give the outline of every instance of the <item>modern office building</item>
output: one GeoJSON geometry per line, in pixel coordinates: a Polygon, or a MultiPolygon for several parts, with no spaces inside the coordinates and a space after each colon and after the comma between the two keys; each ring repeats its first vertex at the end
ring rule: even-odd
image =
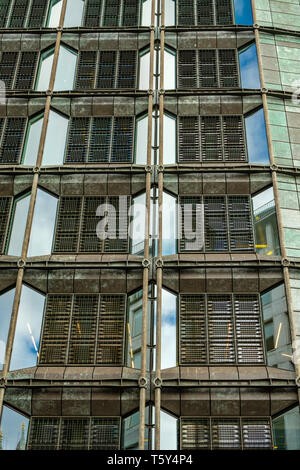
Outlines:
{"type": "Polygon", "coordinates": [[[299,385],[300,381],[300,0],[0,0],[0,411],[0,449],[98,449],[300,449],[299,385]]]}

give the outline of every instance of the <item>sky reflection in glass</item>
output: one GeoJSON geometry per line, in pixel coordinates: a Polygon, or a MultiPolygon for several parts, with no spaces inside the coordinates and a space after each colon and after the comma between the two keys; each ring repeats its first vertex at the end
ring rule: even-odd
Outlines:
{"type": "Polygon", "coordinates": [[[162,336],[161,340],[162,344],[161,361],[161,365],[162,369],[173,367],[175,367],[177,362],[176,359],[177,331],[176,327],[177,313],[177,297],[164,289],[162,291],[162,336]]]}
{"type": "Polygon", "coordinates": [[[242,88],[249,89],[260,89],[261,87],[260,81],[258,64],[256,46],[254,43],[239,53],[240,71],[241,76],[242,88]]]}
{"type": "Polygon", "coordinates": [[[14,370],[31,367],[35,366],[37,362],[39,345],[44,306],[45,297],[27,286],[23,285],[21,295],[20,304],[16,329],[13,346],[12,355],[10,366],[10,370],[14,370]]]}
{"type": "Polygon", "coordinates": [[[84,1],[82,0],[73,0],[67,2],[67,6],[65,16],[64,23],[64,27],[74,27],[81,26],[84,5],[84,1]]]}
{"type": "Polygon", "coordinates": [[[41,133],[42,129],[43,121],[43,115],[38,115],[40,116],[34,118],[30,120],[27,130],[26,138],[26,142],[23,153],[23,164],[26,165],[35,166],[39,147],[41,133]]]}
{"type": "Polygon", "coordinates": [[[252,114],[245,118],[246,136],[247,141],[248,159],[250,163],[264,164],[269,165],[269,156],[265,121],[263,108],[256,112],[252,114]]]}
{"type": "Polygon", "coordinates": [[[48,27],[54,28],[59,26],[59,22],[63,3],[62,0],[52,0],[48,17],[47,24],[48,27]]]}
{"type": "Polygon", "coordinates": [[[10,323],[11,316],[13,304],[14,299],[15,289],[12,289],[0,295],[0,369],[2,369],[4,364],[6,344],[10,323]]]}
{"type": "Polygon", "coordinates": [[[61,115],[51,110],[50,113],[45,142],[45,146],[43,156],[43,160],[42,162],[43,166],[48,165],[63,164],[67,133],[68,129],[69,120],[61,115]]]}
{"type": "Polygon", "coordinates": [[[24,236],[27,220],[28,211],[30,202],[30,195],[25,195],[15,201],[14,205],[14,209],[13,216],[11,224],[11,231],[9,241],[8,250],[7,254],[14,256],[20,256],[21,254],[24,236]]]}
{"type": "Polygon", "coordinates": [[[241,25],[252,25],[253,23],[253,18],[252,11],[251,0],[234,0],[234,4],[235,18],[236,24],[241,25]]]}
{"type": "Polygon", "coordinates": [[[17,412],[11,409],[4,405],[0,428],[3,434],[2,444],[3,450],[25,450],[29,421],[29,419],[17,412]],[[24,426],[24,432],[21,431],[24,426]]]}

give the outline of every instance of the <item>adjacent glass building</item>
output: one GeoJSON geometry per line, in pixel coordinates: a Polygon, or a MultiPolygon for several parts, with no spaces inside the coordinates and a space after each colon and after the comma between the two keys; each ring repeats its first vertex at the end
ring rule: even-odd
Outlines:
{"type": "Polygon", "coordinates": [[[299,387],[300,383],[300,109],[300,5],[294,0],[0,0],[0,430],[0,449],[42,450],[93,449],[300,449],[299,387]]]}

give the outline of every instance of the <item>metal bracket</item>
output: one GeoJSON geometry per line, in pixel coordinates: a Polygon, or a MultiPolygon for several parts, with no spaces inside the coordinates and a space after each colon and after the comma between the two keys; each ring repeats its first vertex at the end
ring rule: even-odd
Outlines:
{"type": "Polygon", "coordinates": [[[3,377],[1,378],[0,379],[0,388],[6,388],[7,384],[7,379],[3,377]]]}
{"type": "Polygon", "coordinates": [[[149,94],[147,95],[151,95],[154,96],[155,93],[153,89],[149,89],[147,93],[149,94]]]}
{"type": "Polygon", "coordinates": [[[300,387],[300,376],[296,377],[295,381],[297,386],[300,387]]]}
{"type": "Polygon", "coordinates": [[[17,264],[18,268],[23,269],[24,269],[26,265],[26,261],[23,259],[19,259],[17,262],[17,264]]]}
{"type": "Polygon", "coordinates": [[[155,262],[156,268],[163,268],[163,266],[164,264],[162,259],[160,258],[158,258],[155,262]]]}
{"type": "Polygon", "coordinates": [[[260,29],[260,25],[256,24],[253,24],[253,28],[256,29],[260,29]]]}
{"type": "Polygon", "coordinates": [[[270,166],[271,171],[276,171],[274,172],[278,171],[278,166],[275,164],[274,164],[270,166]]]}
{"type": "Polygon", "coordinates": [[[142,264],[143,268],[148,268],[149,270],[151,263],[150,264],[150,260],[147,259],[143,259],[142,264]]]}
{"type": "Polygon", "coordinates": [[[153,380],[154,387],[157,388],[162,388],[162,379],[158,377],[155,377],[153,380]]]}
{"type": "Polygon", "coordinates": [[[159,92],[160,97],[161,95],[165,95],[165,89],[160,89],[159,92]]]}
{"type": "Polygon", "coordinates": [[[145,172],[148,173],[152,173],[152,166],[150,165],[146,165],[145,168],[145,172]]]}
{"type": "Polygon", "coordinates": [[[282,266],[287,267],[291,266],[290,265],[290,260],[286,258],[283,258],[281,262],[282,264],[282,266]]]}
{"type": "Polygon", "coordinates": [[[147,389],[148,387],[148,379],[145,377],[140,377],[138,381],[138,384],[140,388],[142,388],[147,389]]]}
{"type": "Polygon", "coordinates": [[[160,173],[164,173],[164,165],[158,165],[157,168],[157,172],[160,173]]]}
{"type": "Polygon", "coordinates": [[[52,91],[48,89],[46,92],[46,96],[52,96],[53,92],[52,91]]]}
{"type": "Polygon", "coordinates": [[[36,166],[37,167],[34,167],[32,171],[34,172],[32,173],[40,173],[40,167],[36,166]]]}
{"type": "Polygon", "coordinates": [[[261,92],[262,94],[266,94],[270,91],[266,88],[261,88],[261,92]]]}

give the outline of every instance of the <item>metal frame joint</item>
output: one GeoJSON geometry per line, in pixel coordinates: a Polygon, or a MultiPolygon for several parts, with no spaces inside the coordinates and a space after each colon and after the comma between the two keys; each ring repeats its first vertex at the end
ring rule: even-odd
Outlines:
{"type": "Polygon", "coordinates": [[[141,376],[138,381],[138,384],[140,388],[142,388],[147,389],[148,387],[148,379],[146,377],[142,376],[141,376]]]}

